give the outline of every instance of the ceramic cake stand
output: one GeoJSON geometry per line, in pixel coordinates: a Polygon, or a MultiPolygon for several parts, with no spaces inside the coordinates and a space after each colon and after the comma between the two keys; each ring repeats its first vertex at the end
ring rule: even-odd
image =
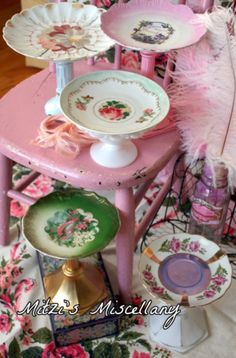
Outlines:
{"type": "Polygon", "coordinates": [[[140,263],[140,271],[141,279],[145,287],[153,297],[161,299],[165,304],[176,305],[178,304],[184,307],[172,325],[167,329],[163,329],[164,321],[169,317],[162,315],[149,315],[149,332],[152,340],[173,350],[180,352],[186,352],[198,344],[208,336],[208,331],[205,312],[201,307],[213,302],[221,297],[230,286],[232,270],[227,255],[214,243],[201,236],[186,234],[177,234],[164,236],[153,241],[150,246],[145,249],[141,256],[140,263]]]}
{"type": "Polygon", "coordinates": [[[138,137],[164,119],[169,110],[169,100],[167,95],[163,89],[153,81],[140,75],[124,71],[114,71],[104,71],[94,72],[78,78],[71,82],[63,89],[60,99],[60,103],[63,114],[71,121],[82,130],[86,132],[91,136],[98,138],[101,141],[92,145],[90,152],[94,161],[101,165],[111,168],[117,168],[126,166],[133,162],[137,156],[137,151],[136,146],[129,140],[138,137]]]}
{"type": "Polygon", "coordinates": [[[38,5],[33,7],[13,16],[6,24],[3,30],[3,36],[8,45],[17,52],[26,56],[47,61],[54,61],[56,65],[56,69],[57,87],[56,91],[57,95],[48,101],[45,106],[45,112],[49,115],[60,114],[59,100],[59,96],[64,86],[73,79],[73,61],[95,56],[99,53],[107,50],[114,45],[114,41],[104,34],[100,27],[101,15],[105,10],[99,9],[95,6],[69,3],[50,3],[52,4],[38,5]]]}
{"type": "Polygon", "coordinates": [[[141,66],[142,74],[152,77],[154,70],[156,53],[162,53],[172,50],[186,47],[195,43],[205,34],[206,28],[198,15],[194,14],[192,10],[187,5],[175,5],[166,0],[151,0],[147,1],[139,0],[132,0],[127,3],[120,2],[110,7],[108,11],[102,15],[102,29],[108,36],[119,44],[128,48],[141,51],[142,57],[142,62],[141,66]]]}
{"type": "Polygon", "coordinates": [[[106,199],[92,192],[87,192],[83,190],[69,189],[62,191],[54,192],[43,198],[38,200],[36,204],[32,205],[23,219],[23,234],[27,241],[37,250],[46,255],[66,260],[62,267],[44,278],[45,294],[53,302],[57,303],[61,306],[65,306],[65,309],[72,309],[74,305],[80,304],[79,314],[85,313],[92,307],[104,299],[107,295],[106,286],[104,282],[102,274],[99,269],[89,263],[78,261],[78,258],[83,258],[91,255],[103,249],[116,235],[119,229],[120,224],[118,212],[114,206],[106,199]],[[70,305],[64,305],[68,301],[70,305]]]}

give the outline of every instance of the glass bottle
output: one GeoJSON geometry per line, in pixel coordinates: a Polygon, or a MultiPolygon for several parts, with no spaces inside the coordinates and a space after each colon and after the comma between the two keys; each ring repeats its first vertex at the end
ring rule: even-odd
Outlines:
{"type": "Polygon", "coordinates": [[[195,191],[191,199],[192,203],[189,227],[189,233],[202,235],[218,244],[220,243],[223,233],[225,220],[230,199],[230,193],[228,187],[228,171],[225,166],[220,164],[214,167],[214,177],[212,170],[209,165],[205,164],[201,178],[196,185],[195,191]]]}

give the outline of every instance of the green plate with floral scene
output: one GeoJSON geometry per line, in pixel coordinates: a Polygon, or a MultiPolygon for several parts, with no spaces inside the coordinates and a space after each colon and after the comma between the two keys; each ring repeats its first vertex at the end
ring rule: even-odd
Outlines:
{"type": "Polygon", "coordinates": [[[35,204],[30,207],[22,222],[23,230],[23,234],[27,241],[37,250],[49,256],[60,258],[81,258],[89,256],[105,248],[116,235],[119,229],[120,225],[119,215],[117,210],[107,199],[97,195],[96,193],[77,189],[67,189],[63,191],[56,191],[43,198],[39,199],[35,204]]]}

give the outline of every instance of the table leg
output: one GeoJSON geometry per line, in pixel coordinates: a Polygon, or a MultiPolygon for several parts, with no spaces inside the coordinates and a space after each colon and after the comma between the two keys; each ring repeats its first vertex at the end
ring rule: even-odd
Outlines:
{"type": "Polygon", "coordinates": [[[1,175],[0,182],[0,245],[5,245],[9,244],[9,229],[10,209],[10,198],[8,198],[7,194],[8,190],[10,190],[12,186],[12,162],[6,157],[0,153],[0,171],[1,175]]]}
{"type": "Polygon", "coordinates": [[[120,212],[121,223],[121,227],[116,240],[117,269],[119,291],[120,297],[123,303],[130,303],[131,299],[132,278],[133,270],[134,241],[135,215],[135,205],[133,192],[132,188],[128,188],[116,190],[115,203],[120,212]]]}

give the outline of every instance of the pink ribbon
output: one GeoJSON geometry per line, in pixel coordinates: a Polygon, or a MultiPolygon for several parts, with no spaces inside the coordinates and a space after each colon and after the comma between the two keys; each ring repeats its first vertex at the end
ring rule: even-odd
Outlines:
{"type": "Polygon", "coordinates": [[[39,134],[37,138],[32,142],[44,148],[50,148],[54,147],[55,151],[69,157],[74,158],[78,156],[82,148],[96,142],[96,139],[93,138],[81,131],[73,124],[67,121],[65,117],[61,115],[54,116],[49,116],[44,119],[41,123],[39,129],[39,134]]]}

